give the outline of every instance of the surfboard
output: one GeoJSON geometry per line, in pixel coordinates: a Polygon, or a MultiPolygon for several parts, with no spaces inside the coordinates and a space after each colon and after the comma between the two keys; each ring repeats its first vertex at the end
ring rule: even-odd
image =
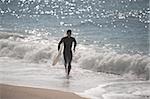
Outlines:
{"type": "Polygon", "coordinates": [[[63,42],[60,46],[60,48],[58,52],[55,56],[53,60],[52,66],[53,64],[53,66],[57,64],[61,55],[63,48],[63,42]]]}

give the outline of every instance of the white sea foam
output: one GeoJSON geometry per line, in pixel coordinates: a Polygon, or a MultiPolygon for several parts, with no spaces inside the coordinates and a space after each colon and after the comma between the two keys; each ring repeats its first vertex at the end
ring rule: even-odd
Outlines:
{"type": "Polygon", "coordinates": [[[82,96],[89,97],[92,99],[143,99],[149,99],[150,94],[148,93],[150,92],[149,85],[150,85],[149,81],[139,81],[139,79],[135,79],[136,77],[140,77],[143,79],[149,79],[150,75],[150,69],[149,64],[150,66],[150,58],[146,55],[141,55],[137,54],[133,55],[127,54],[119,54],[114,51],[110,49],[106,49],[106,47],[101,48],[89,45],[78,44],[76,51],[74,54],[73,64],[73,68],[71,74],[74,76],[67,82],[64,76],[65,74],[62,67],[63,63],[63,60],[55,67],[46,65],[50,65],[54,56],[57,52],[57,48],[58,38],[54,38],[50,37],[49,39],[45,39],[31,35],[27,37],[21,36],[18,34],[14,34],[6,33],[0,35],[1,39],[0,40],[0,65],[2,69],[0,73],[1,73],[1,83],[12,84],[44,88],[52,88],[67,91],[72,91],[77,93],[82,96]],[[123,75],[123,76],[108,74],[106,73],[113,73],[123,75]],[[90,70],[97,71],[96,72],[88,71],[90,70]],[[4,57],[12,57],[10,58],[2,58],[4,57]],[[89,70],[84,70],[88,68],[89,70]]]}
{"type": "Polygon", "coordinates": [[[97,87],[86,90],[81,95],[85,96],[87,95],[91,97],[93,99],[113,99],[111,98],[116,99],[149,99],[150,93],[149,94],[150,90],[150,87],[148,87],[150,84],[150,82],[144,81],[132,81],[130,82],[116,82],[104,84],[100,85],[97,87]]]}
{"type": "Polygon", "coordinates": [[[78,63],[79,61],[80,66],[82,66],[82,68],[98,71],[111,73],[118,74],[124,74],[129,73],[141,76],[145,76],[140,74],[146,74],[144,73],[148,72],[149,65],[150,61],[150,57],[142,55],[137,54],[135,55],[123,54],[119,54],[111,52],[103,52],[103,50],[101,54],[101,52],[97,53],[96,51],[92,50],[91,51],[85,50],[85,51],[83,55],[81,51],[80,53],[80,57],[78,63]]]}
{"type": "MultiPolygon", "coordinates": [[[[82,68],[96,71],[116,74],[123,75],[129,77],[133,75],[132,77],[140,77],[145,79],[149,79],[150,78],[149,74],[150,70],[150,57],[146,55],[141,55],[137,54],[133,55],[127,54],[119,54],[114,51],[110,49],[102,48],[97,48],[93,46],[87,46],[80,44],[79,43],[75,54],[74,55],[74,60],[73,60],[76,64],[82,68]]],[[[44,40],[38,37],[39,38],[37,38],[33,36],[26,37],[26,38],[17,34],[11,34],[7,33],[3,34],[3,32],[0,36],[1,37],[0,42],[0,56],[3,57],[12,57],[26,60],[29,62],[33,62],[37,63],[42,62],[46,63],[47,62],[51,62],[54,56],[57,52],[57,45],[58,41],[56,39],[44,40]]],[[[63,61],[61,61],[61,64],[63,64],[63,61]]]]}

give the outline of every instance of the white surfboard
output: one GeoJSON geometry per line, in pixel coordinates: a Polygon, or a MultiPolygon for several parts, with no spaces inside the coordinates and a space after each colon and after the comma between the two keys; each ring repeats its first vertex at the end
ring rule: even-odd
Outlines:
{"type": "Polygon", "coordinates": [[[59,60],[60,57],[63,49],[63,42],[60,46],[60,48],[58,52],[54,58],[52,65],[56,65],[59,60]]]}

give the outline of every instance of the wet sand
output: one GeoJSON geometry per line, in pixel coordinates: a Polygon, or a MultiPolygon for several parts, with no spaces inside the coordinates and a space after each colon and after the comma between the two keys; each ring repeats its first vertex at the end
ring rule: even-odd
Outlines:
{"type": "Polygon", "coordinates": [[[69,92],[65,92],[57,90],[46,89],[34,88],[29,87],[15,86],[10,85],[0,84],[0,99],[87,99],[82,97],[81,97],[73,93],[69,92]]]}

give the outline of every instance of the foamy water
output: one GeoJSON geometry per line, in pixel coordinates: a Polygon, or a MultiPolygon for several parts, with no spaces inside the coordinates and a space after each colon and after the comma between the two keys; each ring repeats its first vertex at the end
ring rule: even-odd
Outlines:
{"type": "MultiPolygon", "coordinates": [[[[92,70],[98,72],[105,72],[110,73],[123,75],[127,73],[131,73],[132,74],[144,78],[142,77],[146,77],[149,66],[150,61],[150,57],[147,55],[133,54],[135,55],[125,54],[119,54],[113,50],[105,48],[101,48],[93,46],[88,46],[79,44],[77,48],[77,52],[75,53],[74,54],[74,58],[73,62],[82,68],[92,70]]],[[[0,55],[3,57],[10,57],[19,59],[23,59],[29,62],[38,63],[42,62],[43,63],[52,62],[54,56],[57,52],[57,44],[58,42],[56,38],[50,38],[46,40],[45,38],[45,40],[39,37],[32,36],[24,37],[18,34],[10,34],[5,33],[5,36],[2,32],[1,35],[8,39],[1,39],[0,41],[1,47],[0,45],[1,50],[0,51],[0,55]]],[[[63,64],[63,63],[62,59],[60,63],[63,64]]]]}
{"type": "Polygon", "coordinates": [[[149,99],[150,87],[149,77],[150,72],[149,70],[150,60],[148,55],[143,55],[137,54],[133,55],[127,54],[119,54],[112,50],[111,49],[95,47],[94,46],[78,44],[73,60],[71,75],[70,80],[66,79],[63,63],[63,60],[61,56],[59,63],[55,66],[52,66],[52,60],[54,56],[57,52],[57,45],[59,38],[53,37],[45,39],[32,35],[28,36],[24,36],[19,34],[8,33],[4,32],[6,33],[1,33],[0,38],[1,36],[0,43],[0,57],[1,55],[0,62],[1,69],[0,71],[1,83],[11,84],[15,85],[37,87],[41,88],[56,89],[74,92],[80,95],[92,98],[93,99],[111,99],[112,97],[115,99],[149,99]]]}

